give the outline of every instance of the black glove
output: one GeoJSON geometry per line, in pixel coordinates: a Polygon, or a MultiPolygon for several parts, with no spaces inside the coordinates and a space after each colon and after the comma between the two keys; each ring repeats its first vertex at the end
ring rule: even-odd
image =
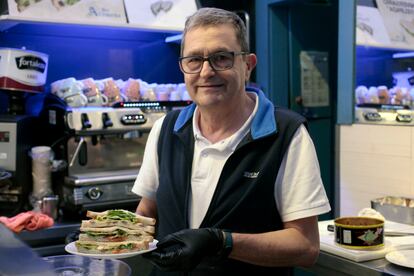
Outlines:
{"type": "Polygon", "coordinates": [[[162,270],[171,271],[190,271],[196,267],[205,257],[214,257],[218,260],[227,257],[231,250],[232,244],[231,234],[215,228],[204,228],[200,229],[187,229],[168,235],[163,239],[157,243],[157,249],[153,251],[143,254],[143,257],[148,259],[162,270]]]}
{"type": "Polygon", "coordinates": [[[76,230],[68,234],[65,238],[65,244],[68,244],[79,239],[80,231],[81,230],[76,230]]]}

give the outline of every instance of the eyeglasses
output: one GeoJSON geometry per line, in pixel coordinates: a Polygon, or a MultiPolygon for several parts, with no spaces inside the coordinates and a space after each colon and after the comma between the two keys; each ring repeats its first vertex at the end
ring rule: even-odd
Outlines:
{"type": "Polygon", "coordinates": [[[206,60],[214,71],[222,71],[230,69],[233,67],[234,63],[235,56],[240,55],[247,55],[247,52],[216,52],[205,57],[198,55],[184,57],[180,57],[179,60],[180,67],[183,72],[189,74],[196,74],[201,72],[204,63],[206,60]]]}

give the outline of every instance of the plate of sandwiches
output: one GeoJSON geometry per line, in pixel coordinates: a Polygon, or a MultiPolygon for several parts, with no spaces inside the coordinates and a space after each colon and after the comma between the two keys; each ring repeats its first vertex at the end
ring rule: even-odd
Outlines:
{"type": "Polygon", "coordinates": [[[116,259],[125,258],[145,253],[154,250],[158,241],[154,239],[155,227],[155,219],[142,216],[126,210],[120,209],[116,209],[99,212],[87,211],[86,215],[90,220],[82,220],[80,230],[79,239],[70,243],[65,246],[65,250],[69,253],[77,255],[106,259],[116,259]]]}

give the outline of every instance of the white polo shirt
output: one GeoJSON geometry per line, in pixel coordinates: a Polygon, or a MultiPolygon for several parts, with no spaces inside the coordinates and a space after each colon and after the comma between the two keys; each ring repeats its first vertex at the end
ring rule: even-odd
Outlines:
{"type": "MultiPolygon", "coordinates": [[[[281,218],[284,222],[322,214],[330,211],[330,206],[322,183],[318,161],[313,143],[305,127],[301,125],[297,130],[283,159],[275,182],[274,197],[281,218]]],[[[256,98],[256,106],[246,122],[238,131],[228,138],[213,144],[203,137],[199,129],[196,118],[197,107],[192,121],[195,139],[191,183],[191,191],[189,221],[191,228],[198,228],[202,221],[207,211],[213,195],[222,170],[226,162],[242,139],[249,131],[252,120],[257,111],[258,105],[258,98],[256,94],[252,93],[256,98]]],[[[154,200],[158,185],[158,162],[157,149],[158,139],[164,117],[155,123],[148,137],[142,165],[132,190],[135,194],[154,200]]]]}

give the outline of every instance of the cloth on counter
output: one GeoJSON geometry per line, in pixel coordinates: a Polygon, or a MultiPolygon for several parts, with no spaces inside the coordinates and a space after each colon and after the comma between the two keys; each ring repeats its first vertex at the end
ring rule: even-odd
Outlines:
{"type": "Polygon", "coordinates": [[[9,229],[16,233],[20,233],[24,229],[31,231],[35,231],[36,230],[50,227],[54,224],[54,220],[50,217],[44,214],[31,211],[27,211],[29,212],[24,212],[10,218],[4,216],[0,217],[0,222],[4,224],[9,229]]]}

